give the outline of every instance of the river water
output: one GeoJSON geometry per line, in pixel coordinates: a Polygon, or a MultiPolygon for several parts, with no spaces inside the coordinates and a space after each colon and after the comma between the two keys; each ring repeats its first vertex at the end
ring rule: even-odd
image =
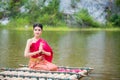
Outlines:
{"type": "MultiPolygon", "coordinates": [[[[52,48],[54,53],[54,57],[53,62],[54,63],[60,66],[79,67],[90,67],[94,68],[94,69],[90,75],[91,76],[85,77],[81,80],[120,80],[120,37],[120,32],[118,31],[44,31],[42,35],[42,36],[49,44],[52,48]]],[[[31,31],[23,30],[25,31],[17,30],[9,30],[3,29],[1,30],[0,31],[0,68],[3,67],[18,68],[19,66],[17,65],[22,64],[27,64],[29,59],[28,59],[23,56],[24,54],[24,50],[26,43],[27,39],[33,37],[33,32],[31,31]]]]}

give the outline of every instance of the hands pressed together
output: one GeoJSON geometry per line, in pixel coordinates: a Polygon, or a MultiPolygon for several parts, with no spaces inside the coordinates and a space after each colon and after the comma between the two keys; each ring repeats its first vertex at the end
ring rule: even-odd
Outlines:
{"type": "Polygon", "coordinates": [[[51,53],[44,50],[43,47],[44,44],[42,43],[40,43],[39,49],[37,54],[44,54],[50,56],[51,54],[51,53]]]}

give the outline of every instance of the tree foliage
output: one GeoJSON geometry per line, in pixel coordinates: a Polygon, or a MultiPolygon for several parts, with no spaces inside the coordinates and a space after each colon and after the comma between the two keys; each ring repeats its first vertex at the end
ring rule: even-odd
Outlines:
{"type": "Polygon", "coordinates": [[[113,14],[110,18],[110,20],[109,20],[113,25],[118,26],[120,27],[120,14],[113,14]]]}
{"type": "MultiPolygon", "coordinates": [[[[0,19],[5,18],[3,17],[7,17],[9,18],[11,23],[10,24],[10,25],[15,24],[17,27],[17,23],[19,25],[23,25],[23,26],[28,23],[29,24],[33,24],[35,22],[40,22],[44,24],[45,25],[49,25],[54,26],[66,24],[64,20],[64,14],[59,12],[59,8],[60,0],[1,0],[0,3],[0,19]],[[22,8],[26,11],[21,12],[21,9],[22,8]]],[[[88,11],[83,9],[84,10],[81,10],[77,13],[75,13],[75,19],[80,26],[87,26],[98,27],[100,24],[93,19],[88,13],[88,11]]],[[[110,20],[109,21],[115,25],[120,25],[119,22],[120,24],[120,18],[118,13],[116,18],[114,15],[110,16],[110,20]]],[[[76,7],[75,3],[79,2],[81,0],[70,0],[72,1],[72,5],[71,3],[72,8],[75,8],[76,7]]],[[[119,6],[120,4],[120,0],[115,0],[117,5],[119,6]]]]}
{"type": "Polygon", "coordinates": [[[120,6],[120,0],[115,0],[116,5],[119,6],[120,6]]]}
{"type": "Polygon", "coordinates": [[[99,23],[95,21],[94,20],[89,14],[87,10],[85,9],[80,10],[78,13],[77,13],[74,15],[76,20],[79,25],[84,26],[88,26],[99,27],[99,23]]]}
{"type": "Polygon", "coordinates": [[[4,11],[2,12],[0,12],[0,18],[5,17],[2,15],[7,15],[7,17],[8,17],[14,21],[13,23],[17,21],[18,24],[20,19],[20,24],[21,22],[21,21],[23,18],[26,19],[29,24],[33,24],[35,22],[41,22],[45,24],[46,25],[56,25],[63,22],[61,18],[62,18],[62,14],[59,11],[59,0],[9,0],[7,3],[6,1],[0,2],[0,4],[4,4],[2,3],[6,4],[7,7],[3,6],[5,5],[1,5],[0,6],[2,6],[3,9],[4,7],[4,11]],[[21,12],[20,8],[23,7],[25,7],[23,8],[27,11],[21,12]]]}

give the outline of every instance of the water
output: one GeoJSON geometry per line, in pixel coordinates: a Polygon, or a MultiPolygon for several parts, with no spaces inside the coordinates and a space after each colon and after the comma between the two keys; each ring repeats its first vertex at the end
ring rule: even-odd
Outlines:
{"type": "MultiPolygon", "coordinates": [[[[53,49],[54,53],[54,58],[53,63],[54,63],[60,66],[80,67],[93,67],[94,69],[92,73],[91,73],[89,77],[85,77],[81,80],[120,80],[120,56],[120,35],[119,37],[120,32],[108,31],[46,31],[45,33],[44,31],[42,37],[50,44],[53,49]]],[[[22,64],[27,64],[29,59],[25,58],[24,57],[24,50],[26,43],[26,41],[27,39],[32,37],[33,35],[32,31],[25,31],[9,30],[3,29],[5,30],[0,30],[0,68],[3,67],[18,68],[19,66],[17,65],[22,64]]]]}

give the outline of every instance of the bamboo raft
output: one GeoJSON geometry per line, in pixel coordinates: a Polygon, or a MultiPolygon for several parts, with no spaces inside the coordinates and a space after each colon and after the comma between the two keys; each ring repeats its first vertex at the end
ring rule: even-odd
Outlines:
{"type": "Polygon", "coordinates": [[[24,65],[24,66],[21,67],[23,68],[16,68],[18,69],[14,68],[1,68],[0,71],[1,69],[0,76],[0,80],[79,80],[83,77],[86,76],[90,75],[89,74],[93,69],[94,68],[86,67],[80,67],[82,68],[74,67],[69,67],[59,66],[59,71],[52,71],[36,70],[32,70],[28,68],[28,67],[24,65]],[[86,70],[86,75],[81,74],[80,70],[81,72],[82,70],[86,70]]]}

